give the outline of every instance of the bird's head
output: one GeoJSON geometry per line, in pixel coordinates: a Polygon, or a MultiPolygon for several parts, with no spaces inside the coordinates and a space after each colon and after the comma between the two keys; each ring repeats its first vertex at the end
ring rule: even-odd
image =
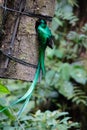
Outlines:
{"type": "Polygon", "coordinates": [[[38,26],[42,26],[44,29],[46,27],[47,23],[44,19],[38,19],[36,22],[35,28],[37,32],[37,30],[38,26]]]}

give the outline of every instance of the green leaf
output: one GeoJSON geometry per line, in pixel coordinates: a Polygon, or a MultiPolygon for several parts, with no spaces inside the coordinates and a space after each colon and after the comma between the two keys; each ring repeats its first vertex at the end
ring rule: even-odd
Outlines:
{"type": "Polygon", "coordinates": [[[71,72],[71,77],[77,82],[84,85],[86,83],[87,79],[87,75],[85,70],[80,66],[74,65],[71,72]]]}
{"type": "Polygon", "coordinates": [[[62,124],[58,124],[57,128],[59,129],[57,130],[68,130],[68,127],[66,125],[62,124]]]}
{"type": "Polygon", "coordinates": [[[71,4],[73,7],[74,5],[78,7],[77,1],[75,0],[68,0],[69,4],[71,4]]]}
{"type": "Polygon", "coordinates": [[[49,85],[50,85],[53,80],[55,75],[55,71],[51,70],[47,72],[46,75],[46,79],[45,77],[46,81],[46,84],[49,85]]]}
{"type": "Polygon", "coordinates": [[[63,24],[61,20],[56,17],[54,17],[54,19],[58,26],[63,26],[63,24]]]}
{"type": "Polygon", "coordinates": [[[51,27],[53,32],[55,32],[56,31],[58,27],[58,23],[55,21],[55,16],[52,21],[52,27],[51,27]]]}
{"type": "Polygon", "coordinates": [[[73,86],[70,82],[66,81],[63,81],[61,84],[60,89],[59,87],[59,92],[63,95],[68,98],[68,99],[72,97],[73,93],[73,86]]]}
{"type": "Polygon", "coordinates": [[[64,49],[62,48],[58,49],[60,50],[57,49],[55,50],[54,55],[59,58],[62,59],[64,55],[64,49]]]}
{"type": "Polygon", "coordinates": [[[50,50],[50,48],[48,48],[46,52],[48,58],[51,59],[52,59],[54,55],[55,49],[50,50]]]}
{"type": "Polygon", "coordinates": [[[59,118],[63,116],[66,116],[70,113],[66,112],[62,112],[58,113],[57,119],[58,118],[59,118]]]}
{"type": "Polygon", "coordinates": [[[60,71],[61,78],[64,80],[69,80],[70,76],[71,67],[70,66],[68,63],[64,63],[66,64],[62,64],[60,71]]]}
{"type": "MultiPolygon", "coordinates": [[[[4,126],[4,130],[15,130],[15,127],[9,126],[4,126]]],[[[20,128],[17,129],[22,130],[20,128]]]]}
{"type": "Polygon", "coordinates": [[[68,120],[72,118],[70,117],[66,117],[59,122],[62,123],[63,123],[67,125],[68,120]]]}
{"type": "Polygon", "coordinates": [[[9,94],[10,92],[6,86],[0,83],[0,93],[3,94],[9,94]]]}
{"type": "MultiPolygon", "coordinates": [[[[12,120],[15,120],[15,116],[13,114],[10,110],[11,109],[6,109],[8,110],[4,110],[3,113],[12,120]]],[[[0,105],[0,109],[1,111],[4,107],[5,106],[0,105]]]]}

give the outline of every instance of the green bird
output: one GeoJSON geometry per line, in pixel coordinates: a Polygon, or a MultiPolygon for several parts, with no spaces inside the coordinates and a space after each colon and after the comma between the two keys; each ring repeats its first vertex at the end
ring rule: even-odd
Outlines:
{"type": "Polygon", "coordinates": [[[19,111],[18,113],[18,117],[20,117],[20,116],[25,109],[27,105],[28,104],[30,99],[32,95],[32,93],[35,87],[40,75],[40,71],[42,71],[42,75],[45,76],[45,67],[44,63],[45,53],[46,47],[49,46],[51,48],[53,48],[53,43],[51,31],[47,25],[46,21],[42,19],[38,19],[36,22],[35,28],[37,33],[37,35],[39,42],[39,52],[38,65],[34,78],[34,79],[30,87],[24,95],[25,96],[23,96],[17,100],[12,103],[8,106],[1,110],[0,111],[1,112],[14,105],[15,105],[20,102],[25,101],[22,107],[19,111]]]}

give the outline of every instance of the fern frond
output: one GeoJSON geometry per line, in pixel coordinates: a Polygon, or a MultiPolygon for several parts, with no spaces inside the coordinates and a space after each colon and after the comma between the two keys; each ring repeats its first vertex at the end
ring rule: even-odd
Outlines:
{"type": "Polygon", "coordinates": [[[72,102],[75,102],[78,106],[78,104],[82,104],[86,106],[87,106],[87,96],[85,92],[78,87],[74,87],[74,92],[72,98],[72,102]]]}
{"type": "Polygon", "coordinates": [[[68,0],[68,3],[72,5],[72,6],[76,5],[74,6],[78,6],[77,1],[78,0],[68,0]]]}

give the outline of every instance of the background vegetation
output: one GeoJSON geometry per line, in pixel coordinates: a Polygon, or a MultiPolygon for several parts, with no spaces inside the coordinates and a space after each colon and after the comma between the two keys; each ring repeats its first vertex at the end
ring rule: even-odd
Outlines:
{"type": "MultiPolygon", "coordinates": [[[[86,112],[87,106],[87,63],[86,59],[87,53],[87,23],[86,18],[84,14],[85,9],[85,4],[83,5],[80,0],[76,1],[77,0],[58,0],[57,5],[56,3],[55,14],[52,23],[52,32],[54,37],[55,45],[53,50],[48,49],[47,47],[46,53],[46,57],[45,62],[47,71],[46,74],[45,78],[41,83],[37,85],[30,102],[26,109],[26,110],[22,115],[20,119],[17,119],[16,114],[19,107],[21,107],[22,103],[19,104],[14,107],[7,110],[2,113],[0,113],[0,129],[7,130],[7,129],[12,130],[29,130],[27,129],[34,130],[86,130],[87,128],[87,110],[86,112]]],[[[30,83],[28,82],[9,80],[1,79],[0,82],[0,109],[9,104],[10,101],[15,100],[15,98],[18,98],[23,95],[29,87],[30,83]]],[[[83,4],[87,1],[83,0],[83,4]]]]}

